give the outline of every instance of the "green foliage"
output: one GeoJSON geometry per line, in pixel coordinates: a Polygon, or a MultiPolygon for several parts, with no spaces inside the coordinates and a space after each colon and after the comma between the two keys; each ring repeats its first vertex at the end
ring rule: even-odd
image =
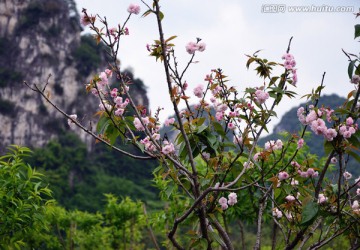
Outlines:
{"type": "Polygon", "coordinates": [[[35,149],[34,154],[29,160],[31,164],[39,166],[39,170],[45,173],[50,186],[54,193],[54,198],[63,206],[68,209],[79,209],[93,212],[102,210],[105,201],[103,197],[103,193],[110,193],[118,195],[126,195],[146,201],[153,205],[157,199],[155,188],[151,186],[151,172],[154,165],[154,161],[139,161],[126,157],[121,157],[115,152],[102,145],[96,145],[95,149],[90,155],[87,151],[86,146],[75,134],[69,133],[63,133],[57,140],[52,140],[43,148],[35,149]]]}
{"type": "Polygon", "coordinates": [[[70,211],[56,205],[48,206],[44,218],[46,227],[36,233],[30,232],[24,235],[23,249],[106,249],[144,249],[145,245],[144,240],[144,236],[146,228],[145,218],[142,214],[143,205],[140,201],[135,202],[128,197],[123,198],[120,202],[114,195],[106,195],[106,203],[103,214],[99,212],[93,213],[85,212],[76,210],[70,211]]]}
{"type": "Polygon", "coordinates": [[[46,0],[35,0],[37,1],[32,1],[25,10],[23,15],[21,15],[19,22],[18,27],[20,30],[24,30],[32,28],[38,25],[41,20],[53,17],[54,15],[58,13],[62,10],[64,9],[64,3],[60,1],[46,0]]]}
{"type": "Polygon", "coordinates": [[[50,204],[51,191],[43,184],[43,175],[38,172],[29,165],[24,162],[24,158],[28,156],[32,152],[27,148],[16,146],[9,147],[9,152],[0,158],[0,220],[1,224],[0,229],[0,245],[3,247],[18,248],[24,244],[23,240],[25,234],[32,232],[37,233],[39,230],[46,229],[46,225],[44,216],[46,209],[50,204]],[[35,223],[38,226],[34,227],[35,223]]]}
{"type": "Polygon", "coordinates": [[[85,35],[81,37],[81,41],[80,45],[74,52],[74,57],[76,61],[77,65],[78,66],[76,66],[80,76],[86,76],[88,75],[99,67],[102,60],[101,59],[101,51],[104,49],[103,46],[98,46],[91,35],[85,35]]]}

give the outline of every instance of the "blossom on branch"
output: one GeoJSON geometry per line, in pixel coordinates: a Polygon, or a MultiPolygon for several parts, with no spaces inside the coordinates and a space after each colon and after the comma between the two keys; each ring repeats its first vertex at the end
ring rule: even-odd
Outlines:
{"type": "Polygon", "coordinates": [[[225,197],[221,197],[218,202],[219,202],[220,206],[221,204],[221,209],[224,210],[226,210],[228,208],[227,199],[225,197]]]}
{"type": "Polygon", "coordinates": [[[77,120],[77,115],[75,114],[74,114],[70,115],[70,117],[72,119],[68,119],[68,125],[72,128],[75,124],[74,120],[77,120]]]}
{"type": "Polygon", "coordinates": [[[139,5],[131,4],[130,4],[127,10],[130,14],[133,14],[138,15],[140,12],[140,7],[139,5]]]}

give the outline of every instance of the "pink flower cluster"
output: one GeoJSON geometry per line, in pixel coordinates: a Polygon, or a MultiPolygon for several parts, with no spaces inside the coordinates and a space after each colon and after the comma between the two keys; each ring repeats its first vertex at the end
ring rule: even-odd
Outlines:
{"type": "Polygon", "coordinates": [[[259,104],[261,104],[265,103],[265,101],[269,98],[269,94],[266,92],[260,89],[259,89],[255,91],[256,99],[259,104]]]}
{"type": "Polygon", "coordinates": [[[200,43],[190,42],[185,46],[186,50],[189,54],[193,54],[197,51],[202,52],[205,50],[206,46],[206,44],[202,42],[200,43]]]}
{"type": "Polygon", "coordinates": [[[276,142],[273,140],[269,140],[271,141],[266,142],[264,146],[265,150],[272,151],[282,149],[283,145],[282,141],[279,138],[276,142]]]}
{"type": "Polygon", "coordinates": [[[138,15],[140,12],[140,7],[139,5],[131,4],[130,4],[127,10],[130,14],[133,14],[138,15]]]}
{"type": "Polygon", "coordinates": [[[175,120],[175,118],[168,118],[170,119],[166,119],[164,123],[165,126],[168,126],[174,124],[175,120]]]}
{"type": "Polygon", "coordinates": [[[324,194],[320,193],[318,197],[318,201],[316,201],[320,204],[326,203],[328,199],[324,194]]]}
{"type": "Polygon", "coordinates": [[[117,95],[117,90],[118,89],[114,88],[111,93],[111,95],[114,99],[114,101],[116,109],[114,113],[117,116],[122,116],[125,110],[125,109],[129,103],[129,99],[127,97],[124,102],[123,99],[123,98],[117,95]],[[114,96],[116,97],[113,97],[114,96]]]}
{"type": "Polygon", "coordinates": [[[308,168],[305,172],[304,168],[303,170],[300,164],[295,161],[292,161],[291,164],[293,167],[297,169],[297,172],[300,177],[305,178],[313,178],[317,177],[319,173],[312,168],[308,168]]]}
{"type": "Polygon", "coordinates": [[[112,110],[112,105],[107,102],[109,101],[104,100],[102,101],[100,101],[99,105],[99,109],[100,111],[104,111],[106,110],[107,112],[111,112],[112,110]]]}
{"type": "Polygon", "coordinates": [[[305,142],[304,143],[304,139],[300,138],[297,143],[297,149],[301,149],[303,146],[305,142]]]}
{"type": "Polygon", "coordinates": [[[355,74],[356,75],[353,75],[350,82],[354,84],[359,84],[360,82],[360,76],[355,74]]]}
{"type": "Polygon", "coordinates": [[[203,90],[204,92],[203,87],[203,85],[199,84],[198,86],[194,88],[193,92],[196,97],[201,98],[203,97],[203,90]]]}
{"type": "Polygon", "coordinates": [[[298,175],[299,173],[300,177],[306,178],[313,177],[313,178],[318,176],[318,172],[316,171],[312,168],[308,168],[307,171],[304,171],[298,170],[298,175]]]}
{"type": "Polygon", "coordinates": [[[221,206],[222,211],[223,210],[226,210],[228,207],[228,205],[232,206],[236,204],[237,202],[237,194],[233,192],[228,195],[228,199],[224,198],[226,197],[221,197],[218,202],[221,206]]]}
{"type": "Polygon", "coordinates": [[[175,152],[175,148],[173,144],[174,143],[168,143],[170,142],[166,141],[165,140],[164,145],[162,149],[162,153],[166,155],[169,154],[173,153],[175,152]]]}
{"type": "Polygon", "coordinates": [[[113,77],[112,76],[112,71],[108,69],[107,69],[104,71],[99,73],[99,79],[96,84],[97,90],[96,88],[92,88],[91,91],[91,93],[98,97],[99,93],[104,93],[108,90],[106,88],[108,87],[109,83],[109,78],[113,77]]]}
{"type": "Polygon", "coordinates": [[[354,213],[359,214],[360,214],[360,206],[358,201],[356,200],[355,200],[352,205],[351,207],[354,213]]]}
{"type": "Polygon", "coordinates": [[[298,80],[297,75],[297,71],[294,67],[296,66],[296,61],[294,60],[294,56],[291,54],[287,53],[283,55],[282,59],[285,60],[284,65],[284,66],[287,70],[291,71],[292,75],[292,83],[295,87],[298,80]]]}
{"type": "Polygon", "coordinates": [[[90,18],[85,15],[85,13],[81,15],[80,22],[83,26],[86,26],[90,24],[91,22],[90,23],[90,18]]]}
{"type": "Polygon", "coordinates": [[[346,170],[343,174],[343,177],[347,180],[351,179],[352,178],[352,174],[347,171],[346,170]]]}
{"type": "Polygon", "coordinates": [[[282,212],[277,208],[273,208],[272,213],[273,216],[279,219],[282,217],[282,212]]]}
{"type": "Polygon", "coordinates": [[[287,172],[283,171],[281,172],[279,172],[278,177],[278,178],[280,181],[285,180],[289,178],[289,174],[287,172]]]}
{"type": "Polygon", "coordinates": [[[349,138],[356,132],[357,128],[357,124],[354,125],[353,123],[353,119],[350,117],[348,117],[345,123],[339,127],[339,134],[343,136],[345,138],[349,138]]]}
{"type": "MultiPolygon", "coordinates": [[[[150,139],[150,138],[148,135],[147,137],[141,140],[140,139],[140,143],[144,145],[145,149],[146,150],[152,152],[156,151],[156,147],[150,139]]],[[[160,135],[158,134],[154,134],[153,137],[154,140],[158,140],[160,137],[160,135]]]]}
{"type": "Polygon", "coordinates": [[[141,120],[137,117],[134,120],[133,125],[134,123],[135,128],[139,131],[145,131],[145,126],[144,128],[143,123],[146,127],[150,122],[149,117],[142,117],[141,120]],[[142,120],[142,124],[141,122],[142,120]]]}
{"type": "Polygon", "coordinates": [[[214,102],[214,107],[216,112],[215,116],[218,122],[219,121],[220,121],[224,119],[225,113],[225,112],[228,108],[229,107],[225,104],[221,104],[221,103],[214,102]]]}
{"type": "Polygon", "coordinates": [[[315,109],[312,105],[308,107],[312,110],[306,115],[306,113],[304,107],[300,107],[297,111],[297,115],[300,122],[304,125],[309,125],[312,131],[317,135],[323,135],[324,137],[327,141],[331,141],[336,137],[338,133],[336,129],[334,128],[327,128],[326,124],[323,118],[323,116],[325,116],[327,121],[329,122],[333,121],[331,117],[334,111],[334,110],[322,108],[318,109],[315,109]]]}

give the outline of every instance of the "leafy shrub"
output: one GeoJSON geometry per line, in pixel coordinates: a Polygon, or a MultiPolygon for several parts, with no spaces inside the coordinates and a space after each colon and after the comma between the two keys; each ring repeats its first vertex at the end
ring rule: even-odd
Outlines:
{"type": "Polygon", "coordinates": [[[39,173],[29,165],[24,162],[24,157],[28,156],[31,152],[28,148],[17,146],[13,146],[9,148],[9,152],[0,158],[0,219],[1,223],[0,230],[0,244],[2,247],[7,246],[13,246],[17,248],[24,243],[22,241],[25,234],[32,230],[36,231],[42,228],[40,225],[44,225],[44,215],[46,208],[52,201],[47,199],[51,197],[51,192],[44,184],[42,180],[43,175],[39,173]],[[33,225],[38,222],[40,223],[38,228],[34,228],[33,225]]]}

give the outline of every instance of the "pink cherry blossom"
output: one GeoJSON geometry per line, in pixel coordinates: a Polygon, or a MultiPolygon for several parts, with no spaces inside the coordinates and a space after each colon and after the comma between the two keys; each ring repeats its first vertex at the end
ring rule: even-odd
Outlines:
{"type": "Polygon", "coordinates": [[[228,204],[231,206],[235,205],[237,202],[237,194],[233,192],[229,194],[228,197],[228,204]]]}
{"type": "Polygon", "coordinates": [[[206,48],[206,44],[202,42],[197,44],[198,48],[198,51],[203,52],[206,48]]]}
{"type": "Polygon", "coordinates": [[[298,140],[297,145],[297,149],[301,149],[302,148],[304,144],[304,140],[302,138],[298,140]]]}
{"type": "Polygon", "coordinates": [[[348,117],[346,120],[346,125],[349,126],[353,125],[353,121],[354,122],[352,118],[353,117],[348,117]]]}
{"type": "Polygon", "coordinates": [[[284,180],[289,178],[289,174],[287,172],[283,171],[281,172],[279,172],[278,177],[280,181],[284,180]]]}
{"type": "Polygon", "coordinates": [[[81,14],[80,23],[84,26],[86,26],[90,24],[90,20],[89,17],[87,17],[84,13],[82,16],[81,14]]]}
{"type": "Polygon", "coordinates": [[[289,202],[295,201],[296,199],[293,195],[289,195],[284,198],[289,202]]]}
{"type": "Polygon", "coordinates": [[[337,162],[337,158],[336,157],[332,157],[331,159],[331,163],[334,164],[338,163],[337,162]]]}
{"type": "Polygon", "coordinates": [[[259,89],[255,91],[255,93],[257,100],[260,104],[262,104],[269,98],[269,94],[266,92],[262,90],[259,89]]]}
{"type": "Polygon", "coordinates": [[[227,203],[227,199],[225,197],[221,197],[218,202],[219,202],[220,206],[221,204],[221,209],[224,210],[226,210],[228,207],[227,203]]]}
{"type": "Polygon", "coordinates": [[[114,88],[112,89],[110,94],[112,98],[116,98],[118,94],[118,89],[116,88],[114,88]]]}
{"type": "Polygon", "coordinates": [[[215,116],[217,120],[218,121],[219,121],[223,120],[224,114],[223,112],[216,112],[215,116]]]}
{"type": "Polygon", "coordinates": [[[318,176],[318,172],[313,169],[314,168],[310,168],[306,171],[308,176],[311,177],[317,177],[318,176]]]}
{"type": "Polygon", "coordinates": [[[294,186],[298,185],[300,183],[298,181],[292,178],[290,182],[291,185],[294,186]]]}
{"type": "Polygon", "coordinates": [[[290,61],[294,59],[294,56],[292,54],[288,53],[287,53],[283,55],[282,58],[283,60],[290,61]]]}
{"type": "Polygon", "coordinates": [[[356,185],[360,187],[360,177],[356,179],[355,180],[356,185]]]}
{"type": "Polygon", "coordinates": [[[200,84],[196,87],[195,87],[193,91],[194,95],[198,97],[198,98],[202,98],[203,96],[203,87],[204,89],[203,85],[200,84]]]}
{"type": "Polygon", "coordinates": [[[75,114],[69,115],[70,118],[68,120],[68,124],[71,128],[72,127],[75,125],[74,120],[77,120],[77,115],[75,114]]]}
{"type": "Polygon", "coordinates": [[[140,7],[139,5],[131,4],[130,4],[127,10],[130,14],[134,14],[136,15],[140,13],[140,7]]]}
{"type": "Polygon", "coordinates": [[[309,175],[307,171],[303,172],[305,171],[302,171],[298,170],[298,175],[299,173],[300,177],[307,178],[309,177],[309,175]]]}
{"type": "Polygon", "coordinates": [[[173,153],[175,152],[175,148],[173,144],[168,142],[164,142],[165,146],[163,146],[162,151],[163,154],[167,155],[168,154],[173,153]]]}
{"type": "Polygon", "coordinates": [[[282,213],[278,208],[274,208],[272,211],[272,215],[277,218],[280,219],[282,217],[282,213]]]}
{"type": "Polygon", "coordinates": [[[164,123],[165,126],[168,126],[174,124],[175,120],[175,118],[168,118],[170,119],[166,119],[164,123]]]}
{"type": "Polygon", "coordinates": [[[352,205],[353,206],[351,206],[353,210],[358,210],[360,207],[360,206],[357,200],[355,200],[352,205]]]}
{"type": "Polygon", "coordinates": [[[328,199],[324,194],[320,193],[318,197],[318,201],[316,201],[320,204],[324,204],[323,203],[327,202],[328,199]]]}
{"type": "Polygon", "coordinates": [[[352,174],[346,171],[343,173],[344,178],[347,180],[351,179],[352,178],[352,174]]]}
{"type": "Polygon", "coordinates": [[[206,152],[203,152],[202,155],[203,157],[207,162],[210,158],[210,154],[206,152]]]}
{"type": "Polygon", "coordinates": [[[335,129],[331,128],[330,128],[326,130],[325,129],[324,135],[326,140],[329,141],[333,141],[333,140],[337,135],[337,133],[335,129]]]}
{"type": "Polygon", "coordinates": [[[234,130],[236,127],[234,123],[230,122],[228,123],[228,127],[230,130],[234,130]]]}
{"type": "Polygon", "coordinates": [[[189,42],[186,46],[186,48],[185,46],[187,52],[190,54],[194,54],[198,49],[198,47],[196,43],[194,42],[189,42]]]}
{"type": "Polygon", "coordinates": [[[124,109],[119,108],[115,110],[114,114],[117,116],[122,116],[124,112],[124,109]]]}
{"type": "Polygon", "coordinates": [[[354,84],[358,84],[360,81],[360,76],[358,75],[353,75],[350,82],[354,84]]]}
{"type": "Polygon", "coordinates": [[[304,107],[300,107],[299,109],[298,107],[297,114],[298,118],[300,122],[304,125],[308,124],[306,122],[306,117],[304,115],[305,110],[304,107]]]}

